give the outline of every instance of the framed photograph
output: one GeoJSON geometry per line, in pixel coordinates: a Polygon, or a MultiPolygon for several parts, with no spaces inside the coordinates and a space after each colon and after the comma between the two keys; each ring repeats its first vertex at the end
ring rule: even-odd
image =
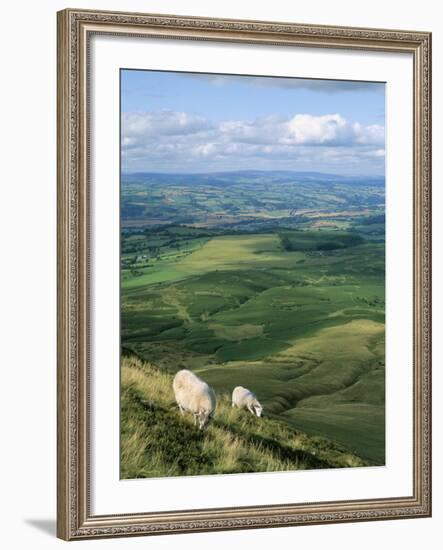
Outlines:
{"type": "Polygon", "coordinates": [[[430,267],[431,255],[431,35],[427,32],[336,27],[68,9],[58,13],[58,536],[64,540],[422,517],[431,515],[430,267]]]}

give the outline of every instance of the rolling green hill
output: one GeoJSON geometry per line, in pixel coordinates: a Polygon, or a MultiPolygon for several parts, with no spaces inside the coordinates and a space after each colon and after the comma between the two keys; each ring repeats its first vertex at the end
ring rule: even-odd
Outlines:
{"type": "Polygon", "coordinates": [[[162,223],[130,227],[131,219],[122,231],[121,292],[121,337],[124,350],[159,369],[167,377],[187,367],[209,382],[219,394],[228,395],[235,385],[243,385],[254,391],[265,406],[267,421],[314,436],[320,436],[358,456],[367,464],[383,465],[385,460],[385,300],[384,187],[378,182],[341,180],[337,177],[329,182],[317,175],[301,183],[293,183],[294,174],[281,173],[267,179],[262,173],[237,176],[218,175],[213,181],[205,174],[190,183],[189,176],[174,176],[169,183],[165,175],[141,181],[137,174],[122,189],[126,201],[138,201],[150,210],[155,204],[162,223]],[[184,212],[195,217],[189,224],[176,222],[184,212]],[[301,212],[300,205],[309,187],[308,208],[301,212]],[[284,203],[290,206],[299,205],[297,213],[281,210],[284,203]],[[228,207],[226,201],[231,201],[239,209],[228,207]],[[257,194],[251,194],[257,184],[257,194]]]}
{"type": "Polygon", "coordinates": [[[274,419],[253,417],[249,412],[231,408],[228,394],[219,394],[215,417],[206,430],[201,431],[196,428],[190,415],[181,416],[175,403],[172,388],[172,375],[164,373],[147,363],[132,357],[124,357],[122,365],[121,427],[121,479],[204,474],[222,474],[362,466],[370,464],[338,445],[321,437],[309,436],[274,419]]]}

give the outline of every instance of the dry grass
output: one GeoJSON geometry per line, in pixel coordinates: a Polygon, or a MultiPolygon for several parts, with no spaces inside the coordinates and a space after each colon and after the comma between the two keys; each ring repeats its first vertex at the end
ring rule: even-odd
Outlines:
{"type": "Polygon", "coordinates": [[[180,416],[176,406],[172,389],[172,376],[160,371],[153,366],[138,359],[125,357],[122,364],[121,425],[121,477],[125,479],[132,478],[251,472],[284,471],[297,469],[359,466],[364,465],[363,461],[330,442],[295,431],[283,423],[269,418],[258,419],[247,412],[231,407],[230,397],[226,395],[219,396],[214,420],[205,431],[199,431],[194,425],[191,415],[180,416]]]}

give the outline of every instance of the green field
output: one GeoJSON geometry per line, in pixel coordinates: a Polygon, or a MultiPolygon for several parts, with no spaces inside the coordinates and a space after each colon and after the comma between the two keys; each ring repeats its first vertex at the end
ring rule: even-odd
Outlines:
{"type": "MultiPolygon", "coordinates": [[[[382,465],[385,459],[384,406],[385,365],[384,360],[385,311],[384,292],[385,247],[384,242],[384,197],[380,185],[354,184],[352,195],[344,193],[345,184],[320,182],[315,200],[311,181],[311,209],[303,215],[286,216],[280,200],[281,183],[259,181],[265,191],[255,193],[253,205],[248,197],[248,187],[255,182],[250,179],[219,190],[219,196],[207,191],[208,183],[192,189],[198,200],[189,191],[189,185],[175,181],[170,195],[173,202],[178,195],[183,206],[171,211],[162,207],[168,187],[164,184],[162,194],[149,177],[145,187],[150,200],[148,210],[157,206],[157,218],[163,216],[162,223],[144,225],[143,218],[131,217],[126,210],[122,234],[121,334],[123,353],[137,357],[168,378],[183,367],[191,369],[213,386],[218,395],[228,396],[236,385],[246,386],[255,392],[264,406],[267,430],[279,430],[291,439],[296,432],[312,438],[319,437],[362,461],[353,465],[382,465]],[[247,222],[229,222],[234,204],[240,217],[249,217],[247,222]]],[[[141,467],[139,475],[122,459],[122,477],[178,475],[172,467],[170,474],[141,467]]],[[[141,203],[140,184],[131,180],[122,191],[127,205],[137,189],[137,201],[141,203]]],[[[218,473],[217,466],[207,464],[199,470],[194,463],[187,473],[218,473]]],[[[265,466],[250,470],[240,463],[225,471],[266,471],[265,466]]],[[[327,467],[331,462],[325,459],[325,464],[305,462],[303,467],[327,467]]],[[[299,213],[303,210],[295,199],[290,209],[299,213]]],[[[297,464],[286,462],[288,469],[296,468],[297,464]]],[[[281,460],[274,469],[284,469],[281,460]]],[[[166,399],[174,399],[170,388],[166,399]]],[[[125,396],[126,410],[132,406],[125,396]]]]}

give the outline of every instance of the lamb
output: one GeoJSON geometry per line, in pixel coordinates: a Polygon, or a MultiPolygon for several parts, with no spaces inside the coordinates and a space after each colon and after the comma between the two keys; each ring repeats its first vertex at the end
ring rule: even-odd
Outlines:
{"type": "Polygon", "coordinates": [[[261,418],[263,407],[257,399],[254,393],[247,389],[241,386],[237,386],[233,391],[232,396],[232,407],[237,407],[241,409],[246,408],[254,415],[261,418]]]}
{"type": "Polygon", "coordinates": [[[189,370],[184,369],[179,371],[175,376],[173,382],[173,389],[178,406],[182,415],[186,412],[191,412],[194,416],[194,423],[199,425],[199,429],[205,428],[214,413],[216,405],[216,398],[213,389],[205,382],[189,370]]]}

